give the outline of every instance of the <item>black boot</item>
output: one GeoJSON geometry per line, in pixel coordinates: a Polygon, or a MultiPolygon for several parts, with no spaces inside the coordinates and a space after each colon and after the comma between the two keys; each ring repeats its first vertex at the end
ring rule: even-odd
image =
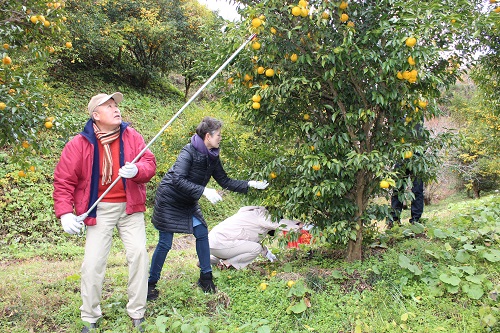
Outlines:
{"type": "Polygon", "coordinates": [[[156,282],[152,283],[149,283],[148,281],[148,285],[147,300],[150,301],[155,300],[157,299],[159,295],[159,291],[156,288],[156,282]]]}
{"type": "Polygon", "coordinates": [[[200,273],[200,277],[197,284],[204,292],[216,293],[216,287],[213,282],[212,279],[212,272],[204,273],[200,273]]]}
{"type": "Polygon", "coordinates": [[[86,323],[83,328],[82,327],[81,333],[85,333],[96,332],[97,330],[97,323],[86,323]]]}

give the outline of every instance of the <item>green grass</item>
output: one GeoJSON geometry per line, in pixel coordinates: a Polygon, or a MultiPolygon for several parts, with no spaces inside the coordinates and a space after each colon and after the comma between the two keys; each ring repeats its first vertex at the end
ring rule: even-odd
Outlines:
{"type": "MultiPolygon", "coordinates": [[[[196,285],[198,274],[193,236],[187,235],[176,235],[159,283],[160,297],[154,302],[148,303],[146,332],[161,332],[164,324],[176,332],[175,326],[183,324],[187,332],[222,332],[456,332],[488,332],[481,320],[485,311],[498,317],[498,313],[490,309],[499,304],[490,297],[490,292],[499,289],[500,270],[497,264],[481,260],[470,263],[491,282],[486,294],[479,299],[471,299],[462,292],[433,295],[424,281],[402,269],[398,263],[398,256],[403,253],[422,268],[429,264],[448,266],[452,262],[444,260],[444,264],[429,258],[425,250],[436,251],[447,242],[427,237],[402,237],[402,227],[388,249],[365,249],[365,260],[348,264],[342,257],[342,249],[333,250],[316,245],[299,249],[274,249],[281,261],[273,263],[260,259],[243,271],[214,270],[215,282],[218,288],[217,294],[204,294],[196,285]],[[302,300],[311,306],[295,314],[291,309],[302,300]],[[262,282],[268,283],[265,291],[258,289],[262,282]],[[289,279],[297,282],[291,289],[287,285],[289,279]]],[[[41,247],[35,252],[18,247],[17,259],[4,259],[0,264],[0,315],[0,331],[17,332],[77,332],[81,327],[78,308],[80,304],[79,287],[79,268],[83,253],[83,239],[78,239],[71,251],[66,244],[55,248],[41,247]]],[[[127,266],[121,242],[116,238],[109,261],[104,288],[102,305],[104,316],[101,322],[101,332],[122,332],[130,329],[130,323],[124,310],[126,303],[127,266]]],[[[440,215],[452,216],[457,214],[457,210],[465,211],[499,202],[499,196],[492,195],[481,200],[482,204],[469,200],[440,205],[440,215]]],[[[427,230],[454,224],[451,219],[429,218],[427,230]]],[[[151,255],[158,237],[152,226],[148,224],[148,250],[151,255]]],[[[227,198],[232,206],[238,205],[240,196],[229,194],[227,198]]],[[[425,214],[436,213],[435,207],[428,206],[425,214]]],[[[216,223],[213,214],[206,214],[212,223],[216,223]]],[[[232,210],[227,207],[219,207],[224,211],[232,210]]],[[[498,237],[494,245],[498,249],[498,237]]],[[[498,329],[498,323],[490,331],[498,329]]]]}

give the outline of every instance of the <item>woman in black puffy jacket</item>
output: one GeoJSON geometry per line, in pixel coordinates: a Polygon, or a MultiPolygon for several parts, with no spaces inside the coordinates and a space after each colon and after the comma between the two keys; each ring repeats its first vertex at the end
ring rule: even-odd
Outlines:
{"type": "Polygon", "coordinates": [[[209,117],[205,117],[196,129],[196,133],[191,137],[191,142],[182,149],[175,163],[164,176],[157,190],[152,221],[154,226],[159,232],[159,240],[152,258],[148,283],[148,300],[156,299],[160,293],[155,287],[160,277],[162,268],[168,253],[171,248],[174,233],[193,233],[196,239],[196,249],[200,265],[200,277],[197,284],[206,292],[215,292],[215,286],[212,280],[212,271],[210,263],[210,254],[208,238],[208,228],[200,208],[198,201],[203,194],[212,203],[216,203],[222,199],[215,189],[205,187],[212,176],[222,188],[236,192],[247,193],[249,187],[263,189],[267,187],[268,182],[235,180],[228,177],[222,166],[219,156],[219,146],[221,139],[221,130],[222,124],[219,120],[209,117]]]}

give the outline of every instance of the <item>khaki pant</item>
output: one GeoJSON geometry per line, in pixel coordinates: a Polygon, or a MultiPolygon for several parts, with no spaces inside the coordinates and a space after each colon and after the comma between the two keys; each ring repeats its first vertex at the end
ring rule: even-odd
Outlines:
{"type": "Polygon", "coordinates": [[[257,258],[257,256],[263,252],[263,248],[260,243],[249,241],[240,241],[238,247],[232,247],[228,248],[218,249],[211,248],[210,251],[211,255],[212,255],[223,260],[226,265],[230,265],[237,269],[244,268],[257,258]]]}
{"type": "Polygon", "coordinates": [[[103,284],[108,257],[112,243],[112,239],[114,228],[118,229],[118,234],[124,245],[129,272],[128,283],[128,302],[126,307],[128,315],[133,319],[139,319],[144,317],[146,306],[149,258],[146,247],[146,239],[144,217],[142,212],[129,215],[125,214],[126,203],[112,203],[100,202],[97,207],[97,224],[87,228],[84,259],[81,269],[81,288],[82,306],[80,307],[82,320],[94,324],[102,315],[100,306],[103,284]]]}

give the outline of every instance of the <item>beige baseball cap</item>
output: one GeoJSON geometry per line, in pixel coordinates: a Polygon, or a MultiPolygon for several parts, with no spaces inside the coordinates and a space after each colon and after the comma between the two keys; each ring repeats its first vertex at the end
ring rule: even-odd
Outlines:
{"type": "Polygon", "coordinates": [[[96,108],[100,105],[101,105],[110,99],[113,98],[116,103],[120,103],[123,99],[123,94],[119,92],[115,92],[109,95],[104,93],[101,93],[92,97],[88,105],[89,116],[92,117],[92,114],[96,108]]]}

